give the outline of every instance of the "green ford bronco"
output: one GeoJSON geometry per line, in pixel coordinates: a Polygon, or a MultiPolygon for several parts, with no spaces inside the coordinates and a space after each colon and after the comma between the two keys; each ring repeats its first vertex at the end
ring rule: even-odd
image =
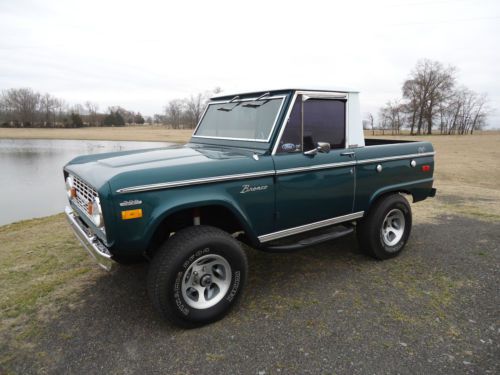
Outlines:
{"type": "Polygon", "coordinates": [[[142,150],[99,154],[76,157],[63,168],[69,201],[66,213],[69,223],[84,246],[102,267],[109,270],[113,264],[149,260],[148,292],[155,307],[164,318],[184,327],[199,326],[222,318],[241,294],[247,275],[247,259],[241,243],[265,251],[283,253],[305,248],[355,232],[361,250],[378,259],[387,259],[399,255],[408,240],[412,223],[412,214],[406,196],[417,202],[433,196],[434,149],[430,142],[394,141],[364,138],[357,91],[285,89],[214,97],[209,103],[188,144],[142,150]]]}

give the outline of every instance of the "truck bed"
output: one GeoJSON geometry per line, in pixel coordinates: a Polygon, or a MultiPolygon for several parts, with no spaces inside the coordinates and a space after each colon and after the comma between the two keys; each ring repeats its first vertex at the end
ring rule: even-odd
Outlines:
{"type": "Polygon", "coordinates": [[[376,146],[380,145],[397,144],[402,143],[400,144],[406,143],[410,143],[417,142],[419,141],[411,140],[388,139],[370,138],[365,138],[365,146],[376,146]]]}

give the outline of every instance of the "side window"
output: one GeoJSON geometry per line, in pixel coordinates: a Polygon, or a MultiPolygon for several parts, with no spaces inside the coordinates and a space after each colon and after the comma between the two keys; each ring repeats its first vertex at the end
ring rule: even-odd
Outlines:
{"type": "Polygon", "coordinates": [[[277,149],[276,153],[285,153],[302,152],[302,95],[298,95],[291,111],[289,119],[286,125],[277,149]]]}
{"type": "Polygon", "coordinates": [[[346,101],[337,99],[316,99],[312,98],[302,102],[302,95],[298,95],[291,111],[289,119],[284,130],[277,149],[276,153],[290,153],[307,151],[315,148],[318,142],[329,142],[332,149],[345,148],[345,141],[346,101]]]}
{"type": "Polygon", "coordinates": [[[303,102],[303,139],[304,151],[310,150],[316,147],[317,142],[329,142],[332,149],[345,148],[345,100],[321,99],[309,99],[303,102]]]}

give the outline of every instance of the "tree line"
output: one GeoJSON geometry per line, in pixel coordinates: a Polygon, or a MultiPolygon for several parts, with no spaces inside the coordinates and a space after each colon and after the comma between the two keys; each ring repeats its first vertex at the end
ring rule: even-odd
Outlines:
{"type": "Polygon", "coordinates": [[[216,87],[215,89],[196,94],[182,99],[179,98],[171,100],[166,105],[162,114],[155,114],[153,117],[153,123],[166,125],[174,129],[181,129],[185,128],[190,129],[195,127],[199,121],[211,97],[222,92],[221,87],[216,87]]]}
{"type": "Polygon", "coordinates": [[[30,88],[13,88],[3,91],[0,95],[0,126],[5,127],[12,127],[71,128],[87,126],[123,126],[127,124],[144,124],[145,120],[140,113],[127,110],[119,106],[115,106],[109,107],[105,113],[100,112],[98,104],[88,101],[83,104],[70,105],[63,100],[47,93],[44,94],[37,92],[30,88]]]}
{"type": "Polygon", "coordinates": [[[194,128],[201,117],[210,97],[223,91],[218,87],[213,90],[200,93],[185,98],[169,100],[162,113],[144,118],[140,112],[130,111],[120,106],[114,106],[108,107],[106,112],[101,112],[97,103],[88,101],[83,104],[70,105],[63,100],[48,93],[44,94],[37,92],[30,88],[14,88],[2,91],[0,95],[0,127],[9,127],[71,128],[89,126],[123,126],[131,124],[141,125],[147,123],[167,126],[175,129],[194,128]]]}
{"type": "MultiPolygon", "coordinates": [[[[458,83],[456,75],[457,69],[452,66],[444,66],[441,62],[425,59],[419,61],[403,84],[401,90],[401,98],[388,102],[379,110],[378,119],[378,129],[396,134],[400,133],[402,129],[407,128],[411,135],[432,134],[436,131],[442,134],[472,134],[477,130],[484,128],[489,111],[487,98],[486,94],[479,94],[458,83]]],[[[369,113],[364,121],[365,128],[375,130],[375,125],[373,115],[369,113]]]]}

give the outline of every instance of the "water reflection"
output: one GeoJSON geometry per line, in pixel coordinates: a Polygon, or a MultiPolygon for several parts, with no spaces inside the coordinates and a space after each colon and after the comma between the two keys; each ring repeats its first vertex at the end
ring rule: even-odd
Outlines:
{"type": "Polygon", "coordinates": [[[63,211],[66,202],[66,198],[62,173],[62,167],[70,160],[78,155],[166,146],[172,143],[160,142],[102,141],[72,140],[36,140],[0,139],[0,225],[31,218],[50,215],[63,211]]]}

